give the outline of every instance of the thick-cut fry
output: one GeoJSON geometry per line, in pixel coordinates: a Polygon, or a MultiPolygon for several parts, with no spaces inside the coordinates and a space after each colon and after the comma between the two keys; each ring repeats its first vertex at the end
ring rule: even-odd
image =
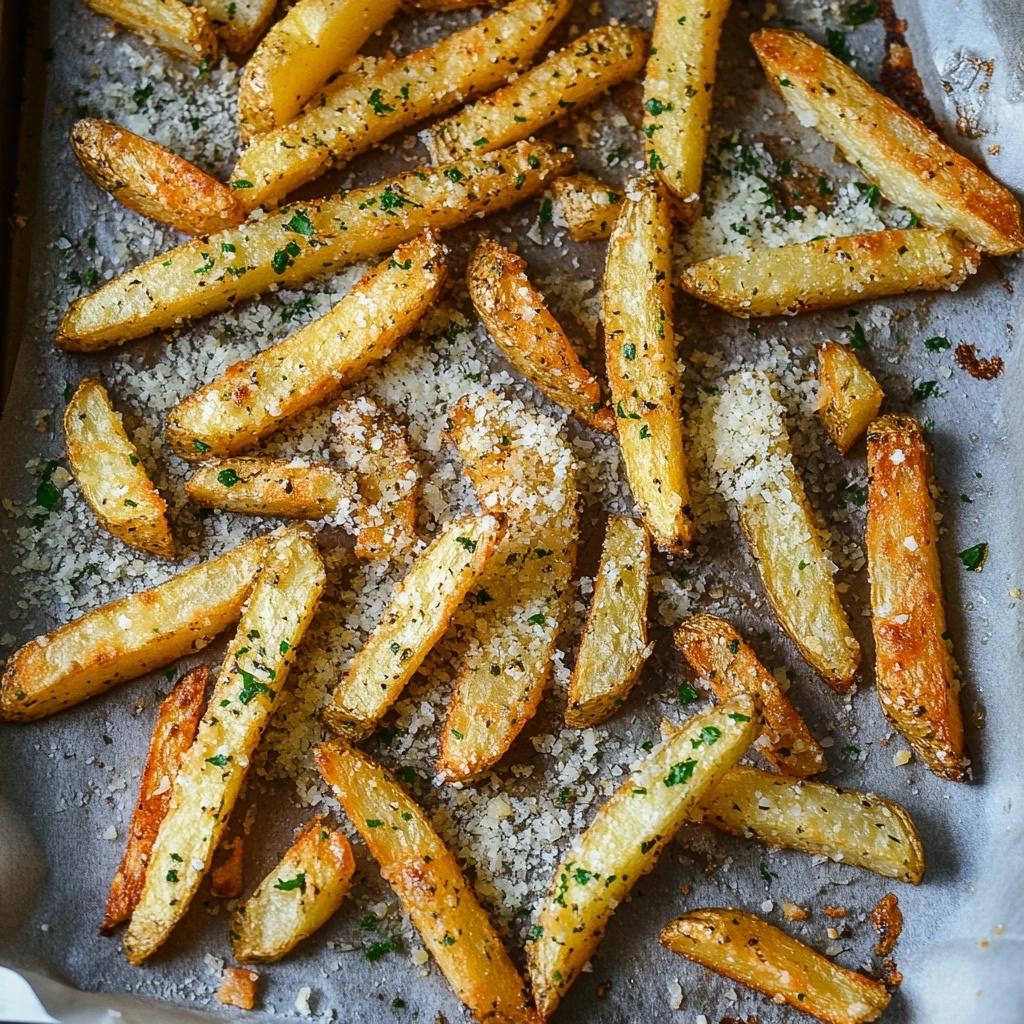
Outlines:
{"type": "Polygon", "coordinates": [[[869,478],[866,547],[871,588],[872,623],[876,652],[876,681],[880,704],[888,717],[936,775],[957,781],[964,777],[966,765],[959,679],[949,646],[937,544],[934,504],[930,493],[931,475],[930,457],[920,425],[908,416],[886,416],[873,422],[868,431],[868,464],[869,478]]]}
{"type": "Polygon", "coordinates": [[[273,16],[277,0],[198,0],[206,9],[226,49],[231,53],[237,55],[246,53],[254,47],[273,16]]]}
{"type": "Polygon", "coordinates": [[[552,190],[571,237],[578,242],[608,238],[622,208],[623,195],[621,190],[586,174],[560,176],[552,183],[552,190]]]}
{"type": "Polygon", "coordinates": [[[82,379],[66,407],[63,420],[67,455],[70,469],[87,501],[102,526],[116,537],[134,548],[166,558],[174,557],[174,543],[166,516],[166,503],[150,479],[102,382],[96,376],[82,379]]]}
{"type": "Polygon", "coordinates": [[[680,386],[673,321],[671,278],[672,269],[671,224],[667,199],[652,177],[632,183],[609,241],[602,303],[607,372],[618,423],[620,444],[629,484],[654,542],[662,549],[686,554],[693,537],[680,402],[680,386]]]}
{"type": "Polygon", "coordinates": [[[0,719],[26,721],[49,715],[90,698],[119,683],[130,680],[200,650],[239,617],[270,539],[269,535],[253,539],[219,557],[179,573],[165,583],[98,608],[44,636],[37,637],[15,652],[8,660],[0,687],[0,719]]]}
{"type": "Polygon", "coordinates": [[[424,813],[390,774],[359,751],[338,742],[322,745],[316,752],[316,763],[323,777],[334,790],[347,816],[359,831],[390,885],[453,989],[478,1022],[509,1024],[536,1024],[537,1016],[530,1004],[525,985],[455,859],[424,813]]]}
{"type": "Polygon", "coordinates": [[[756,916],[740,910],[711,908],[691,911],[672,922],[661,932],[660,940],[669,949],[733,980],[749,986],[769,996],[774,1002],[785,1003],[828,1024],[865,1024],[878,1018],[891,1000],[883,982],[843,968],[810,947],[756,916]]]}
{"type": "Polygon", "coordinates": [[[437,295],[446,277],[446,248],[429,233],[398,248],[394,255],[366,274],[327,314],[253,357],[228,367],[218,378],[178,404],[168,416],[167,437],[176,454],[192,460],[231,455],[255,444],[296,414],[327,399],[364,372],[373,363],[387,356],[412,329],[437,295]]]}
{"type": "Polygon", "coordinates": [[[348,890],[355,866],[351,845],[345,836],[330,827],[325,816],[317,816],[307,826],[255,891],[232,917],[232,946],[235,957],[241,962],[266,962],[279,960],[299,943],[324,925],[340,906],[348,890]]]}
{"type": "Polygon", "coordinates": [[[177,247],[106,283],[98,291],[74,301],[60,325],[57,342],[61,348],[96,351],[223,308],[266,291],[274,285],[291,286],[392,249],[429,228],[442,229],[520,202],[539,192],[550,178],[565,171],[573,156],[540,142],[526,143],[447,166],[407,172],[369,187],[318,200],[295,203],[270,215],[177,247]]]}
{"type": "Polygon", "coordinates": [[[646,530],[641,523],[628,517],[614,516],[609,518],[590,608],[570,681],[565,719],[567,725],[577,728],[591,727],[606,719],[623,704],[636,682],[649,653],[647,634],[648,579],[650,567],[650,545],[646,530]]]}
{"type": "Polygon", "coordinates": [[[738,693],[749,693],[760,699],[764,720],[764,726],[755,748],[777,769],[801,777],[817,774],[827,767],[824,751],[811,733],[803,719],[782,690],[777,679],[760,661],[738,632],[726,621],[710,614],[698,614],[683,622],[675,632],[676,646],[693,668],[710,683],[719,700],[726,700],[738,693]]]}
{"type": "Polygon", "coordinates": [[[686,821],[709,788],[739,760],[758,733],[759,717],[755,702],[745,694],[684,722],[632,769],[628,778],[603,807],[556,871],[548,897],[543,901],[527,956],[533,992],[541,1017],[547,1019],[597,949],[614,908],[625,899],[639,878],[651,870],[665,845],[686,821]]]}
{"type": "Polygon", "coordinates": [[[177,230],[196,235],[207,234],[241,223],[245,214],[235,192],[188,161],[162,146],[110,122],[88,118],[77,121],[70,134],[71,146],[81,166],[97,186],[106,191],[126,207],[142,215],[169,225],[177,230]]]}
{"type": "Polygon", "coordinates": [[[252,757],[282,693],[298,645],[312,617],[326,582],[324,567],[313,538],[303,529],[289,528],[271,542],[235,635],[226,653],[196,739],[184,756],[172,791],[171,805],[161,824],[147,866],[145,884],[127,930],[123,946],[128,960],[137,966],[154,953],[185,914],[208,869],[240,791],[252,757]]]}
{"type": "Polygon", "coordinates": [[[430,116],[452,109],[472,94],[493,88],[526,65],[571,6],[570,0],[512,0],[506,6],[465,29],[407,57],[359,58],[291,123],[255,138],[239,158],[231,179],[250,183],[238,193],[247,209],[277,205],[286,194],[332,167],[339,167],[383,139],[430,116]]]}
{"type": "Polygon", "coordinates": [[[646,33],[636,28],[618,25],[604,25],[589,31],[500,89],[468,106],[446,119],[425,129],[421,136],[435,162],[454,160],[468,153],[489,151],[532,136],[570,111],[586,104],[620,82],[635,75],[642,68],[646,47],[646,33]]]}
{"type": "Polygon", "coordinates": [[[930,226],[959,232],[984,251],[1004,255],[1024,247],[1024,231],[1019,204],[1006,188],[943,142],[934,132],[875,90],[845,64],[799,32],[771,29],[755,33],[750,39],[771,84],[802,123],[813,126],[839,149],[887,198],[914,211],[930,226]]]}
{"type": "Polygon", "coordinates": [[[419,556],[396,588],[382,620],[353,659],[345,679],[337,686],[323,714],[334,731],[358,739],[370,732],[403,690],[436,642],[440,639],[463,599],[489,563],[504,535],[504,522],[490,515],[464,517],[448,524],[419,556]]]}
{"type": "Polygon", "coordinates": [[[821,309],[844,307],[856,302],[917,291],[954,290],[978,269],[977,251],[963,245],[951,234],[927,228],[890,230],[756,249],[741,254],[716,257],[691,264],[682,271],[681,286],[689,293],[740,318],[788,315],[821,309]]]}
{"type": "Polygon", "coordinates": [[[522,407],[490,393],[462,398],[450,411],[451,435],[483,510],[493,514],[503,514],[508,520],[508,533],[481,582],[481,591],[465,625],[471,640],[459,664],[450,706],[441,738],[438,772],[443,779],[463,781],[475,777],[495,764],[535,713],[552,668],[556,638],[565,615],[575,557],[578,529],[576,468],[572,453],[552,424],[527,413],[522,407]]]}
{"type": "Polygon", "coordinates": [[[571,411],[586,423],[601,430],[615,431],[615,415],[602,397],[599,382],[583,365],[565,332],[549,310],[543,297],[527,278],[525,260],[493,241],[484,239],[477,245],[467,268],[468,288],[475,310],[493,339],[515,368],[539,388],[548,398],[571,411]]]}
{"type": "Polygon", "coordinates": [[[819,391],[817,412],[827,432],[842,455],[846,453],[877,415],[884,397],[884,392],[872,374],[863,366],[850,348],[829,340],[818,349],[819,391]]]}
{"type": "Polygon", "coordinates": [[[162,48],[195,63],[211,63],[216,54],[217,38],[205,9],[198,5],[191,5],[179,0],[84,0],[91,9],[150,40],[162,48]]]}
{"type": "Polygon", "coordinates": [[[184,675],[159,707],[144,766],[137,800],[129,828],[126,848],[109,890],[101,932],[108,934],[130,917],[141,893],[150,852],[171,800],[171,784],[177,773],[181,758],[192,742],[203,711],[208,669],[201,665],[184,675]]]}

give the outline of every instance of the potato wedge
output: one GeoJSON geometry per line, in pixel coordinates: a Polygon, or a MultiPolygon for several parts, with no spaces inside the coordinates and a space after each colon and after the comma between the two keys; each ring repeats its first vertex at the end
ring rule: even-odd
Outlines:
{"type": "Polygon", "coordinates": [[[440,230],[518,203],[539,192],[550,178],[566,170],[573,156],[543,143],[521,143],[513,148],[468,159],[455,165],[408,172],[375,185],[323,199],[296,203],[268,216],[180,246],[104,284],[98,291],[74,301],[62,321],[56,340],[60,348],[90,352],[141,337],[265,292],[274,285],[292,286],[360,260],[387,252],[432,227],[440,230]]]}
{"type": "Polygon", "coordinates": [[[341,833],[331,828],[325,816],[321,815],[312,820],[244,904],[232,917],[232,946],[235,958],[243,963],[277,961],[325,924],[341,905],[348,890],[355,868],[355,860],[349,840],[341,833]]]}
{"type": "Polygon", "coordinates": [[[107,935],[131,916],[142,890],[147,862],[160,825],[170,804],[172,780],[176,777],[181,759],[193,740],[203,711],[208,668],[200,666],[183,675],[171,692],[160,704],[143,769],[137,800],[129,827],[126,848],[111,883],[100,931],[107,935]]]}
{"type": "Polygon", "coordinates": [[[740,318],[792,315],[802,312],[846,306],[861,301],[917,291],[954,290],[978,269],[978,252],[962,245],[953,235],[927,228],[888,230],[752,250],[743,254],[715,257],[689,265],[683,270],[680,285],[689,293],[740,318]]]}
{"type": "Polygon", "coordinates": [[[411,330],[436,297],[446,277],[446,248],[429,233],[399,247],[393,255],[370,271],[328,313],[251,358],[229,366],[219,377],[176,405],[169,415],[166,434],[172,449],[183,458],[192,460],[228,456],[251,446],[274,431],[289,418],[331,397],[375,362],[387,356],[411,330]]]}
{"type": "Polygon", "coordinates": [[[506,516],[509,530],[487,573],[480,578],[481,590],[465,624],[471,641],[460,662],[443,731],[437,768],[440,777],[447,781],[465,781],[494,766],[535,713],[552,668],[556,638],[564,620],[575,558],[578,532],[576,465],[570,449],[551,423],[526,412],[521,406],[490,393],[483,396],[465,396],[452,408],[450,433],[483,511],[506,516]]]}
{"type": "Polygon", "coordinates": [[[171,53],[195,63],[211,63],[217,53],[217,38],[208,15],[203,7],[186,3],[181,0],[84,0],[88,7],[147,39],[171,53]]]}
{"type": "Polygon", "coordinates": [[[889,1004],[890,996],[882,982],[843,968],[813,949],[760,918],[741,910],[712,908],[691,911],[667,925],[660,935],[661,943],[673,951],[735,981],[760,991],[778,1003],[785,1003],[828,1024],[861,1024],[876,1020],[889,1004]]]}
{"type": "Polygon", "coordinates": [[[884,392],[873,375],[864,367],[851,349],[832,340],[820,346],[818,352],[818,371],[819,387],[817,412],[825,429],[841,453],[845,455],[877,415],[884,397],[884,392]]]}
{"type": "Polygon", "coordinates": [[[582,364],[570,340],[549,310],[543,297],[527,278],[525,260],[492,240],[484,239],[475,248],[467,269],[467,283],[474,308],[492,338],[512,365],[554,402],[568,409],[590,426],[607,431],[615,431],[615,417],[602,396],[599,382],[582,364]]]}
{"type": "Polygon", "coordinates": [[[1008,254],[1024,247],[1024,232],[1019,204],[1009,191],[941,140],[933,131],[875,90],[844,63],[799,32],[769,29],[752,34],[751,42],[771,84],[802,123],[812,126],[839,149],[892,202],[908,207],[934,228],[957,231],[987,253],[1008,254]]]}
{"type": "Polygon", "coordinates": [[[96,376],[82,379],[66,407],[63,420],[68,463],[85,499],[104,528],[131,547],[165,558],[173,558],[174,543],[166,516],[166,502],[151,481],[102,382],[96,376]]]}
{"type": "Polygon", "coordinates": [[[960,700],[960,683],[948,642],[934,506],[931,494],[931,462],[923,433],[917,421],[905,416],[885,416],[870,424],[867,443],[869,480],[865,542],[871,588],[872,625],[876,651],[876,683],[880,703],[888,718],[936,775],[953,780],[963,780],[967,764],[960,700]]]}
{"type": "Polygon", "coordinates": [[[619,25],[605,25],[590,30],[517,77],[509,84],[465,107],[446,119],[425,129],[420,136],[435,163],[450,161],[473,152],[486,152],[532,136],[570,111],[588,103],[615,85],[637,74],[642,67],[646,49],[647,34],[638,28],[619,25]]]}
{"type": "Polygon", "coordinates": [[[756,736],[760,723],[755,701],[743,694],[681,724],[658,746],[634,766],[628,778],[605,803],[555,873],[549,895],[543,901],[527,954],[534,996],[541,1018],[547,1019],[596,950],[615,907],[625,899],[637,880],[652,869],[660,854],[712,785],[739,760],[756,736]]]}
{"type": "Polygon", "coordinates": [[[631,183],[608,245],[602,305],[607,371],[627,478],[646,525],[657,547],[685,555],[693,538],[680,403],[681,386],[676,361],[676,346],[672,312],[671,267],[671,223],[667,200],[652,176],[631,183]]]}
{"type": "Polygon", "coordinates": [[[267,535],[248,541],[222,555],[173,576],[167,582],[100,607],[50,633],[29,642],[9,657],[0,686],[0,720],[27,721],[50,715],[96,695],[117,684],[135,678],[202,649],[239,616],[271,537],[267,535]]]}
{"type": "Polygon", "coordinates": [[[252,184],[238,193],[247,209],[276,206],[288,193],[333,167],[339,167],[387,137],[428,117],[443,113],[462,103],[470,95],[494,88],[527,64],[571,6],[571,0],[511,0],[503,8],[431,46],[401,58],[358,59],[291,123],[254,138],[239,158],[231,178],[252,184]]]}
{"type": "Polygon", "coordinates": [[[648,581],[650,569],[650,542],[645,528],[637,520],[623,516],[611,516],[608,521],[591,603],[569,685],[565,722],[573,728],[586,728],[599,724],[621,707],[635,684],[649,654],[647,630],[648,581]]]}
{"type": "Polygon", "coordinates": [[[428,547],[418,556],[401,582],[397,585],[382,620],[353,659],[344,680],[336,688],[324,710],[324,718],[336,733],[358,740],[368,734],[395,701],[446,629],[470,589],[487,567],[504,536],[504,522],[493,515],[465,516],[446,525],[428,547]]]}
{"type": "Polygon", "coordinates": [[[248,52],[254,47],[272,19],[276,5],[276,0],[198,0],[206,9],[215,28],[226,49],[234,55],[240,55],[248,52]]]}
{"type": "Polygon", "coordinates": [[[392,775],[361,752],[340,741],[319,746],[314,757],[323,778],[332,787],[347,816],[360,833],[375,860],[454,991],[478,1022],[513,1024],[535,1024],[537,1019],[523,982],[456,861],[421,808],[409,796],[392,775]]]}
{"type": "Polygon", "coordinates": [[[559,176],[552,184],[552,190],[570,235],[576,241],[580,242],[608,238],[622,208],[623,194],[620,188],[606,184],[598,179],[585,174],[559,176]]]}
{"type": "Polygon", "coordinates": [[[193,164],[164,147],[110,122],[86,117],[76,122],[70,134],[71,147],[83,169],[97,186],[110,194],[124,206],[142,215],[193,235],[208,234],[241,223],[246,215],[234,191],[193,164]]]}
{"type": "Polygon", "coordinates": [[[675,631],[676,647],[695,671],[708,680],[718,700],[727,700],[737,693],[749,693],[759,698],[765,723],[755,749],[778,770],[800,777],[810,776],[825,770],[827,763],[823,749],[813,736],[799,713],[782,690],[778,681],[730,624],[714,615],[702,613],[685,620],[675,631]]]}
{"type": "Polygon", "coordinates": [[[314,613],[327,579],[314,539],[306,530],[293,527],[277,535],[266,548],[266,554],[234,637],[229,646],[194,743],[184,755],[172,792],[171,804],[161,824],[147,866],[145,884],[123,940],[128,961],[137,966],[156,951],[185,914],[209,867],[265,728],[280,698],[298,645],[314,613]]]}

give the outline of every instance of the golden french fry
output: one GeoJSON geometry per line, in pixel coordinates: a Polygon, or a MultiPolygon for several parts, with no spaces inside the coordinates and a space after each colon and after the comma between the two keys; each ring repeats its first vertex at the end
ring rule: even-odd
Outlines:
{"type": "Polygon", "coordinates": [[[826,431],[842,455],[846,453],[877,415],[884,397],[884,393],[874,376],[862,365],[856,355],[846,346],[830,341],[820,346],[818,351],[819,379],[818,414],[826,431]]]}
{"type": "Polygon", "coordinates": [[[217,54],[217,38],[207,12],[202,6],[189,4],[181,0],[84,0],[88,7],[153,42],[158,46],[193,63],[209,64],[217,54]]]}
{"type": "Polygon", "coordinates": [[[571,237],[577,242],[608,238],[622,207],[622,190],[585,174],[559,176],[552,184],[552,190],[571,237]]]}
{"type": "Polygon", "coordinates": [[[273,17],[277,0],[198,0],[206,10],[226,49],[234,55],[245,54],[254,47],[273,17]]]}

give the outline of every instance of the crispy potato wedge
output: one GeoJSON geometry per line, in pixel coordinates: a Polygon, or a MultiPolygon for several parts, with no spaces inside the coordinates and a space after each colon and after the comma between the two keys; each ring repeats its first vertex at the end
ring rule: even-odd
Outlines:
{"type": "Polygon", "coordinates": [[[200,665],[184,675],[159,707],[142,774],[137,800],[129,827],[126,848],[111,883],[100,931],[107,935],[131,916],[142,890],[147,862],[160,825],[170,804],[172,780],[176,777],[181,758],[193,741],[203,711],[208,669],[200,665]]]}
{"type": "Polygon", "coordinates": [[[208,234],[241,223],[246,215],[233,190],[170,150],[113,123],[86,117],[76,122],[70,134],[71,147],[83,169],[98,187],[109,193],[121,204],[142,215],[193,235],[208,234]]]}
{"type": "Polygon", "coordinates": [[[884,392],[873,375],[864,367],[851,349],[832,340],[820,346],[818,352],[818,371],[819,387],[817,412],[825,429],[841,453],[845,455],[877,415],[884,397],[884,392]]]}
{"type": "Polygon", "coordinates": [[[248,1011],[255,1008],[259,983],[259,976],[256,972],[246,968],[232,967],[225,967],[222,974],[221,984],[215,994],[216,999],[222,1004],[248,1011]]]}
{"type": "Polygon", "coordinates": [[[87,377],[82,380],[66,406],[63,421],[68,463],[85,499],[104,528],[131,547],[165,558],[173,558],[174,542],[166,516],[166,502],[153,484],[124,428],[121,416],[114,409],[108,393],[99,378],[87,377]]]}
{"type": "Polygon", "coordinates": [[[201,460],[210,456],[228,456],[252,446],[296,414],[331,397],[375,362],[387,356],[411,330],[436,297],[446,277],[446,248],[429,233],[399,247],[393,255],[370,271],[328,313],[251,358],[229,366],[218,378],[178,404],[169,414],[166,434],[172,449],[184,459],[201,460]]]}
{"type": "Polygon", "coordinates": [[[956,152],[922,123],[875,90],[845,64],[799,32],[769,29],[752,34],[751,42],[771,84],[802,123],[811,126],[839,148],[849,160],[893,202],[908,207],[932,227],[957,231],[984,251],[1006,255],[1024,247],[1024,232],[1019,204],[1010,192],[969,160],[956,152]]]}
{"type": "Polygon", "coordinates": [[[382,620],[353,659],[344,680],[337,686],[324,710],[324,718],[335,732],[357,740],[371,732],[405,687],[444,632],[468,592],[487,567],[505,534],[503,520],[487,514],[462,517],[447,524],[428,547],[419,555],[394,592],[382,620]]]}
{"type": "Polygon", "coordinates": [[[588,728],[605,720],[623,704],[636,682],[649,654],[647,631],[648,582],[650,569],[650,543],[646,530],[638,520],[622,516],[611,516],[608,522],[590,608],[569,685],[565,722],[573,728],[588,728]]]}
{"type": "Polygon", "coordinates": [[[453,856],[421,808],[407,794],[392,775],[361,752],[339,741],[319,747],[314,758],[325,781],[333,788],[347,816],[360,833],[375,860],[454,991],[479,1023],[534,1024],[537,1020],[522,979],[453,856]]]}
{"type": "Polygon", "coordinates": [[[631,183],[608,245],[602,305],[607,370],[627,478],[646,525],[657,547],[685,555],[693,538],[680,400],[681,388],[676,361],[676,347],[672,311],[671,221],[666,197],[652,177],[631,183]]]}
{"type": "Polygon", "coordinates": [[[934,506],[931,494],[931,462],[921,426],[909,416],[885,416],[870,424],[867,443],[869,480],[865,542],[871,588],[872,625],[876,651],[876,683],[880,703],[888,718],[936,775],[953,780],[963,780],[967,763],[960,700],[960,683],[948,642],[934,506]]]}
{"type": "Polygon", "coordinates": [[[762,992],[776,1002],[784,1002],[829,1024],[861,1024],[876,1020],[889,1004],[890,996],[882,982],[843,968],[812,948],[758,917],[741,910],[712,908],[691,911],[667,925],[659,938],[667,948],[720,974],[762,992]]]}
{"type": "Polygon", "coordinates": [[[272,19],[276,5],[276,0],[198,0],[206,9],[215,28],[226,49],[234,55],[246,54],[254,47],[272,19]]]}
{"type": "Polygon", "coordinates": [[[470,95],[494,88],[527,64],[571,6],[571,0],[511,0],[503,8],[431,46],[401,58],[359,59],[289,124],[254,138],[239,158],[231,178],[252,184],[238,193],[248,209],[276,206],[288,193],[333,167],[338,167],[398,131],[459,105],[470,95]]]}
{"type": "Polygon", "coordinates": [[[621,190],[586,174],[560,176],[552,184],[552,190],[570,235],[576,241],[580,242],[608,238],[622,208],[623,195],[621,190]]]}
{"type": "Polygon", "coordinates": [[[962,245],[953,235],[927,228],[888,230],[752,250],[746,253],[711,258],[688,265],[682,272],[681,285],[689,293],[740,318],[792,315],[802,312],[846,306],[861,301],[917,291],[954,290],[978,269],[977,251],[962,245]]]}
{"type": "Polygon", "coordinates": [[[172,576],[167,582],[95,609],[50,633],[30,641],[8,658],[0,687],[0,720],[28,721],[49,715],[95,696],[110,687],[166,665],[205,647],[240,615],[271,537],[267,535],[248,541],[222,555],[172,576]]]}
{"type": "Polygon", "coordinates": [[[323,199],[293,204],[261,219],[186,243],[112,280],[72,303],[60,326],[56,344],[64,349],[92,351],[127,341],[225,307],[270,289],[274,285],[293,286],[341,267],[389,251],[431,227],[441,230],[525,200],[540,191],[548,180],[566,169],[573,156],[543,143],[521,143],[513,148],[464,160],[455,165],[404,173],[375,185],[323,199]]]}
{"type": "Polygon", "coordinates": [[[232,919],[232,947],[236,959],[243,963],[277,961],[325,924],[341,905],[348,890],[355,868],[355,861],[349,839],[330,827],[325,816],[320,815],[311,821],[232,919]]]}
{"type": "Polygon", "coordinates": [[[590,426],[607,431],[615,431],[615,416],[602,396],[599,382],[583,365],[571,342],[548,308],[544,298],[528,279],[525,260],[492,240],[484,239],[475,248],[467,269],[467,283],[474,308],[492,338],[512,365],[554,402],[568,409],[590,426]]]}
{"type": "Polygon", "coordinates": [[[217,54],[217,38],[206,10],[198,5],[191,5],[180,0],[84,0],[88,7],[151,41],[163,49],[194,63],[210,63],[217,54]]]}
{"type": "Polygon", "coordinates": [[[619,25],[605,25],[590,30],[520,75],[509,84],[465,107],[446,119],[425,129],[420,135],[435,163],[455,160],[469,153],[490,151],[534,135],[572,110],[585,105],[615,85],[637,74],[643,65],[648,35],[638,28],[619,25]]]}
{"type": "Polygon", "coordinates": [[[487,573],[480,578],[481,590],[464,624],[471,641],[459,664],[449,710],[442,733],[437,768],[441,779],[460,782],[477,776],[498,762],[536,710],[551,673],[556,639],[566,613],[578,535],[576,464],[569,447],[551,424],[491,392],[483,396],[465,396],[450,410],[451,436],[483,511],[506,516],[509,530],[487,573]]]}
{"type": "Polygon", "coordinates": [[[555,873],[549,895],[542,904],[527,953],[533,993],[541,1018],[547,1019],[596,950],[615,907],[625,899],[637,880],[652,869],[662,850],[690,815],[709,788],[740,759],[756,736],[760,723],[755,701],[743,694],[681,724],[658,746],[634,766],[628,778],[606,802],[555,873]]]}
{"type": "Polygon", "coordinates": [[[281,696],[297,647],[313,615],[326,582],[324,566],[312,536],[304,529],[292,527],[276,536],[270,543],[234,638],[228,648],[195,741],[184,755],[172,792],[171,803],[151,850],[143,889],[125,935],[124,949],[129,962],[138,966],[161,946],[188,908],[210,866],[264,730],[281,696]]]}

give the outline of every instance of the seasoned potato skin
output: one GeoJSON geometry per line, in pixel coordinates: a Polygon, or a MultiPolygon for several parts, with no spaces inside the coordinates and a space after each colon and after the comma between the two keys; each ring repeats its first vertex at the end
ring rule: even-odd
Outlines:
{"type": "Polygon", "coordinates": [[[201,4],[188,4],[178,0],[85,0],[86,5],[99,14],[108,17],[173,54],[195,63],[211,63],[217,54],[218,44],[217,37],[206,9],[201,4]]]}
{"type": "Polygon", "coordinates": [[[818,355],[819,377],[819,398],[817,411],[824,427],[840,452],[845,455],[877,415],[884,397],[884,392],[872,374],[862,364],[850,348],[830,340],[819,347],[818,355]]]}

